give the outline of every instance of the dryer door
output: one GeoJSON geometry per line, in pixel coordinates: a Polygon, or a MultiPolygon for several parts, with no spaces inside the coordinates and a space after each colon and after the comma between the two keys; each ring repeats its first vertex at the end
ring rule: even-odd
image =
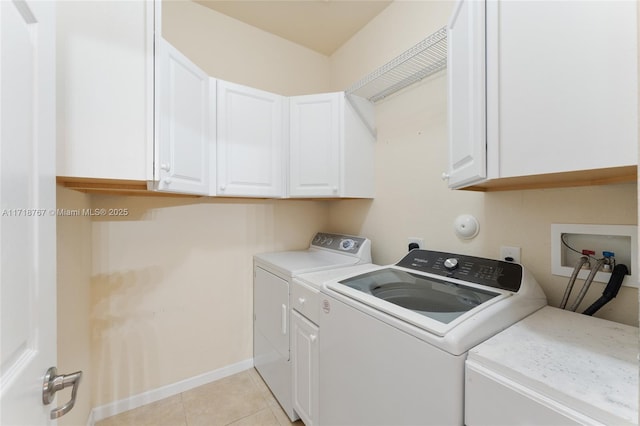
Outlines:
{"type": "Polygon", "coordinates": [[[289,283],[285,280],[261,268],[257,267],[255,270],[254,287],[254,333],[260,333],[263,338],[268,342],[271,350],[276,350],[281,356],[287,360],[289,359],[289,283]]]}

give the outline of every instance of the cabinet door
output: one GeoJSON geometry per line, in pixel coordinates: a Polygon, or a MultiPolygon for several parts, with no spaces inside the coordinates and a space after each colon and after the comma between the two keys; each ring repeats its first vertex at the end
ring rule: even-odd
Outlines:
{"type": "Polygon", "coordinates": [[[470,0],[459,0],[448,26],[448,65],[449,103],[448,107],[449,127],[449,187],[456,188],[479,182],[485,179],[487,175],[486,162],[485,63],[485,2],[470,0]]]}
{"type": "Polygon", "coordinates": [[[340,151],[342,128],[341,119],[344,106],[343,93],[329,93],[325,94],[290,97],[290,134],[289,195],[303,197],[321,196],[326,197],[335,197],[339,195],[340,168],[340,151]]]}
{"type": "Polygon", "coordinates": [[[295,311],[292,311],[292,325],[293,401],[294,408],[306,426],[312,426],[318,423],[318,397],[319,375],[318,360],[319,350],[318,346],[319,328],[295,311]]]}
{"type": "Polygon", "coordinates": [[[57,175],[67,177],[148,181],[153,180],[153,60],[153,3],[145,1],[56,1],[57,118],[57,175]]]}
{"type": "Polygon", "coordinates": [[[217,99],[218,110],[217,131],[217,159],[218,181],[217,194],[225,196],[259,196],[278,197],[283,195],[283,183],[282,158],[284,154],[283,147],[283,96],[224,81],[218,80],[217,99]]]}
{"type": "Polygon", "coordinates": [[[493,90],[488,86],[488,95],[497,97],[499,108],[487,111],[488,131],[495,125],[498,131],[488,133],[489,148],[496,139],[499,146],[499,178],[635,165],[637,164],[638,116],[637,102],[638,74],[637,59],[637,1],[581,1],[569,2],[547,1],[500,1],[487,3],[487,73],[497,75],[499,86],[493,90]]]}
{"type": "Polygon", "coordinates": [[[157,190],[161,191],[200,194],[205,195],[209,193],[209,153],[212,143],[211,124],[215,116],[213,112],[214,108],[210,99],[209,76],[162,38],[158,38],[156,81],[156,119],[157,123],[156,144],[156,161],[154,165],[154,172],[157,190]]]}
{"type": "MultiPolygon", "coordinates": [[[[289,350],[289,282],[259,267],[255,267],[254,274],[254,333],[260,333],[269,342],[271,346],[268,350],[275,349],[287,361],[290,355],[289,350]]],[[[260,358],[273,358],[262,354],[256,354],[260,358]]]]}

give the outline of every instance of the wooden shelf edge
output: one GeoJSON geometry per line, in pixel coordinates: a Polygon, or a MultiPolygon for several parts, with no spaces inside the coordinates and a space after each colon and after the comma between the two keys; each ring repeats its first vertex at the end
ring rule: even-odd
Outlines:
{"type": "MultiPolygon", "coordinates": [[[[177,197],[197,198],[208,197],[203,195],[172,193],[148,190],[147,181],[135,180],[87,178],[56,176],[56,183],[63,187],[85,193],[96,194],[130,196],[163,197],[177,197]]],[[[245,196],[241,197],[227,196],[211,196],[207,198],[218,200],[228,200],[228,201],[248,199],[253,200],[287,200],[310,201],[326,201],[352,199],[370,199],[368,198],[324,198],[302,197],[298,198],[292,197],[273,198],[265,197],[253,197],[245,196]]]]}
{"type": "Polygon", "coordinates": [[[486,192],[519,190],[560,188],[586,186],[603,185],[638,182],[637,165],[620,167],[571,172],[556,173],[528,176],[494,179],[486,181],[482,183],[461,189],[465,190],[486,192]]]}
{"type": "Polygon", "coordinates": [[[81,192],[93,194],[118,195],[135,196],[164,197],[184,197],[195,198],[202,197],[199,195],[170,193],[157,191],[148,190],[147,181],[136,180],[114,179],[84,178],[57,176],[56,183],[63,187],[81,192]]]}

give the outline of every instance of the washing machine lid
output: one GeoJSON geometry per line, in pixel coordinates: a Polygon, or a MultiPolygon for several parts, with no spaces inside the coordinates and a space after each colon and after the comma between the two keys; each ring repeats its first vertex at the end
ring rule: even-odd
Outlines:
{"type": "Polygon", "coordinates": [[[257,264],[281,274],[287,277],[293,277],[304,273],[349,266],[361,263],[361,259],[357,257],[320,249],[310,248],[306,250],[267,253],[254,255],[254,259],[257,264]]]}
{"type": "Polygon", "coordinates": [[[480,305],[500,295],[499,293],[439,279],[424,275],[420,275],[393,268],[388,268],[381,270],[367,273],[340,281],[344,285],[393,304],[410,310],[424,316],[438,321],[447,324],[480,305]]]}
{"type": "Polygon", "coordinates": [[[365,264],[361,264],[325,270],[307,273],[302,274],[296,277],[297,281],[317,290],[321,290],[323,284],[329,281],[342,279],[346,277],[351,277],[355,275],[383,268],[384,267],[374,264],[369,263],[365,264]]]}
{"type": "Polygon", "coordinates": [[[451,279],[444,279],[431,275],[414,273],[391,265],[386,268],[327,283],[327,288],[379,310],[439,336],[443,336],[450,330],[477,312],[498,301],[509,297],[512,293],[504,290],[488,288],[451,279]]]}

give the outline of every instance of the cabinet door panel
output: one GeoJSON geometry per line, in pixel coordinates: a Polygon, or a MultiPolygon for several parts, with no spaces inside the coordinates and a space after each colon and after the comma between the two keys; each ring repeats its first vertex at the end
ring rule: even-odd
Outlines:
{"type": "Polygon", "coordinates": [[[153,177],[152,165],[153,133],[153,32],[149,30],[154,12],[153,3],[144,1],[90,1],[56,1],[57,118],[57,175],[68,177],[151,181],[153,177]]]}
{"type": "Polygon", "coordinates": [[[341,93],[330,93],[317,95],[290,97],[290,196],[319,196],[334,197],[338,195],[340,171],[341,118],[342,112],[341,93]]]}
{"type": "Polygon", "coordinates": [[[637,164],[637,66],[636,1],[603,2],[591,1],[564,2],[550,1],[524,2],[499,1],[496,22],[499,53],[496,64],[488,64],[488,68],[499,75],[498,101],[500,106],[498,116],[490,115],[487,121],[498,120],[499,129],[500,177],[508,177],[631,165],[637,164]],[[594,22],[599,30],[594,31],[594,22]]]}
{"type": "Polygon", "coordinates": [[[449,118],[449,186],[455,188],[484,180],[486,176],[486,141],[485,86],[485,7],[484,2],[469,0],[458,1],[448,28],[449,118]]]}
{"type": "Polygon", "coordinates": [[[318,423],[318,395],[319,375],[318,360],[319,350],[318,346],[319,328],[295,311],[292,311],[293,390],[293,402],[294,408],[306,426],[312,426],[318,423]]]}
{"type": "Polygon", "coordinates": [[[289,283],[285,280],[257,266],[254,272],[254,332],[258,332],[265,337],[272,347],[276,349],[285,359],[289,359],[289,292],[289,283]]]}
{"type": "Polygon", "coordinates": [[[218,195],[241,196],[282,196],[283,120],[282,108],[283,98],[278,95],[223,81],[218,81],[218,135],[217,139],[218,183],[218,195]]]}
{"type": "Polygon", "coordinates": [[[156,140],[157,160],[154,166],[157,183],[157,190],[162,191],[201,194],[206,195],[209,191],[209,152],[212,139],[210,126],[214,116],[210,111],[215,109],[210,105],[209,76],[163,39],[159,38],[157,81],[158,134],[156,140]]]}

